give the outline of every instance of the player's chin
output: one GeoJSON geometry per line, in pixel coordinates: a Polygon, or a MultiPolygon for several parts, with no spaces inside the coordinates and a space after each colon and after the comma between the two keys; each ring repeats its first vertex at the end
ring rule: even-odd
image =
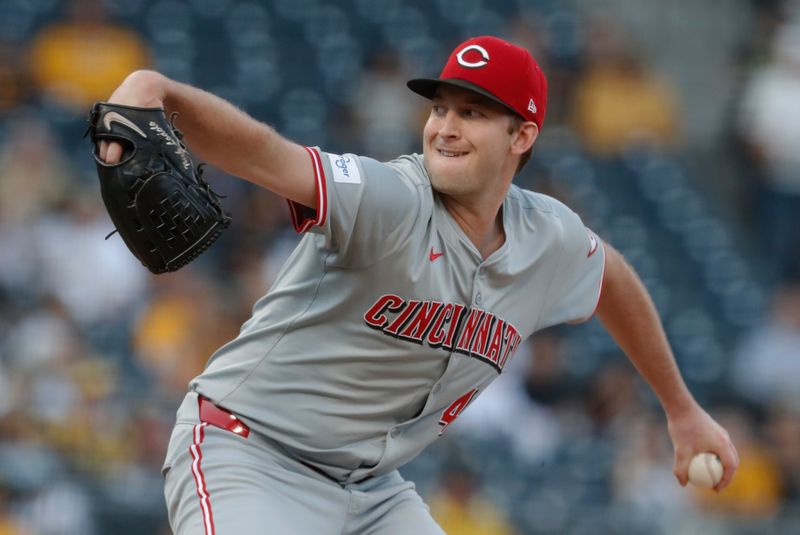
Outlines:
{"type": "Polygon", "coordinates": [[[470,159],[469,155],[458,156],[454,157],[448,156],[443,156],[437,152],[427,159],[427,166],[431,173],[440,175],[443,179],[444,177],[455,178],[462,175],[468,171],[470,159]]]}
{"type": "Polygon", "coordinates": [[[444,172],[442,173],[433,173],[430,175],[432,188],[440,194],[449,195],[459,195],[465,193],[464,173],[456,173],[456,174],[444,172]]]}

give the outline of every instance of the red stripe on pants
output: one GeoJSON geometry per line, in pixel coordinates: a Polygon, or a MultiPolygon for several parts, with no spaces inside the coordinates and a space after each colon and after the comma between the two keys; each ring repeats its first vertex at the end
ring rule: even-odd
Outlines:
{"type": "Polygon", "coordinates": [[[193,443],[189,448],[193,460],[192,465],[192,472],[195,481],[201,509],[205,531],[205,535],[215,535],[213,516],[211,507],[210,496],[207,489],[204,475],[201,467],[202,453],[200,447],[203,441],[204,435],[204,428],[208,425],[205,423],[201,423],[194,426],[193,435],[193,443]]]}

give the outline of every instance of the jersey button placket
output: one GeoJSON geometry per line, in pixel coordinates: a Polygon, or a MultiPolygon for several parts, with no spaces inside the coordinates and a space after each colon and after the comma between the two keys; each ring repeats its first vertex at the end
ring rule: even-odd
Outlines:
{"type": "Polygon", "coordinates": [[[400,428],[394,427],[396,428],[392,428],[390,432],[390,437],[393,438],[397,438],[401,435],[402,431],[400,428]]]}
{"type": "Polygon", "coordinates": [[[476,292],[474,296],[474,304],[480,306],[482,303],[482,294],[480,290],[481,279],[485,277],[486,270],[485,266],[480,266],[478,267],[474,281],[474,287],[476,292]]]}

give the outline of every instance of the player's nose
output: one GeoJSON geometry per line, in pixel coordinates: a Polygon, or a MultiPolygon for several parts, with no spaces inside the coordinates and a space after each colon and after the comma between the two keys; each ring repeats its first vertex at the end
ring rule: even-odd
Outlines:
{"type": "Polygon", "coordinates": [[[452,110],[448,110],[440,119],[438,123],[437,133],[442,137],[451,138],[458,137],[460,133],[459,120],[458,114],[452,110]]]}

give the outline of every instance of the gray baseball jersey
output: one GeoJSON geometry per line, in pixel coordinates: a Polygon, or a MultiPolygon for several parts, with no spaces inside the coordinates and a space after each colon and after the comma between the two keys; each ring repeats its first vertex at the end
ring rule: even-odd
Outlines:
{"type": "Polygon", "coordinates": [[[294,224],[299,231],[307,231],[266,296],[258,301],[238,337],[214,353],[205,371],[191,383],[191,389],[239,416],[252,430],[278,442],[287,453],[345,485],[388,473],[407,462],[443,433],[463,409],[501,373],[519,344],[535,331],[558,323],[587,319],[598,302],[605,255],[597,237],[585,228],[578,216],[557,200],[512,186],[501,208],[506,243],[484,260],[435,194],[419,154],[384,163],[350,154],[336,155],[309,148],[319,192],[316,211],[290,202],[294,224]]]}

